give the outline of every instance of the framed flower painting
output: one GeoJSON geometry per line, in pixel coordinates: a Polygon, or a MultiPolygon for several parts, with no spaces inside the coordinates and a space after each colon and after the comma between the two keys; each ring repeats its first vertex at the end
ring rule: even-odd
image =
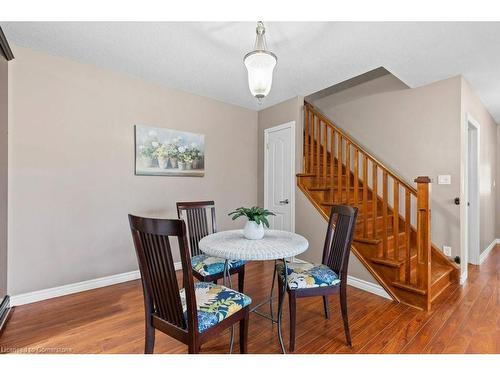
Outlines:
{"type": "Polygon", "coordinates": [[[161,128],[139,125],[135,125],[134,129],[135,133],[135,175],[162,176],[191,176],[200,177],[204,176],[205,154],[204,135],[165,128],[161,128]]]}

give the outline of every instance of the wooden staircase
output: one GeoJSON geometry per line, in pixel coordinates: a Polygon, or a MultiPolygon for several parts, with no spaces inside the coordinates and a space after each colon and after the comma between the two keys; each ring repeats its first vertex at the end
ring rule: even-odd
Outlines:
{"type": "Polygon", "coordinates": [[[451,283],[458,282],[459,274],[459,267],[447,258],[431,241],[429,194],[430,179],[426,176],[415,179],[416,189],[380,162],[320,112],[307,102],[304,107],[304,127],[303,172],[297,175],[298,186],[327,221],[332,204],[347,204],[358,207],[359,211],[352,251],[391,296],[397,301],[425,310],[430,310],[432,303],[451,283]]]}

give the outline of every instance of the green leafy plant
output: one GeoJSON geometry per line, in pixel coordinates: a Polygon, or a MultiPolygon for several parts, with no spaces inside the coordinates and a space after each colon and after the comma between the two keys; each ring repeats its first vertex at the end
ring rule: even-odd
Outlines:
{"type": "Polygon", "coordinates": [[[236,219],[243,216],[248,218],[249,221],[253,221],[258,225],[261,223],[269,229],[269,223],[267,217],[270,216],[275,216],[275,214],[269,210],[253,206],[255,207],[248,208],[242,207],[238,208],[234,211],[228,214],[228,216],[232,216],[232,220],[236,219]]]}
{"type": "Polygon", "coordinates": [[[162,144],[161,146],[157,148],[154,152],[154,156],[155,156],[159,159],[163,159],[167,157],[168,157],[168,151],[166,146],[162,144]]]}
{"type": "Polygon", "coordinates": [[[155,153],[156,151],[160,146],[160,144],[155,137],[148,139],[144,144],[139,147],[140,154],[142,157],[149,158],[155,158],[157,157],[155,153]]]}
{"type": "Polygon", "coordinates": [[[177,158],[179,155],[179,147],[178,145],[174,143],[171,143],[166,146],[166,148],[167,156],[171,158],[177,158]]]}

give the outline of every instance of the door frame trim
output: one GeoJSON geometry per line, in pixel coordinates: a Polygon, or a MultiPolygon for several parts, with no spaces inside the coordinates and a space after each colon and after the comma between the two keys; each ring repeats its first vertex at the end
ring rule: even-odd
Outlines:
{"type": "Polygon", "coordinates": [[[296,124],[294,120],[286,123],[265,129],[264,132],[264,198],[264,208],[268,208],[268,194],[267,190],[268,186],[268,180],[267,176],[268,168],[267,164],[268,160],[268,150],[267,146],[270,133],[290,128],[291,130],[290,145],[291,155],[290,160],[291,166],[290,193],[291,221],[291,231],[295,233],[295,180],[296,136],[296,124]]]}
{"type": "MultiPolygon", "coordinates": [[[[469,124],[476,128],[477,133],[476,162],[478,180],[476,190],[477,219],[477,224],[480,225],[480,186],[479,182],[480,178],[480,146],[481,138],[480,123],[475,120],[470,113],[466,112],[462,127],[461,162],[461,174],[463,178],[461,178],[460,195],[460,232],[461,278],[461,282],[465,282],[468,276],[467,267],[469,261],[468,214],[467,203],[469,200],[468,178],[469,162],[469,124]]],[[[480,229],[478,226],[478,252],[477,257],[479,261],[480,251],[480,229]]]]}

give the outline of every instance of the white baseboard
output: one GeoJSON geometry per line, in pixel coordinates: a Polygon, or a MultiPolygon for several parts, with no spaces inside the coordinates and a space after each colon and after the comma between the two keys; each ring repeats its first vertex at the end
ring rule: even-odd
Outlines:
{"type": "Polygon", "coordinates": [[[382,297],[387,299],[392,300],[389,294],[380,285],[370,282],[348,275],[347,280],[347,284],[351,286],[371,293],[382,297]]]}
{"type": "MultiPolygon", "coordinates": [[[[18,306],[36,302],[48,299],[62,296],[80,292],[112,285],[138,279],[140,278],[140,274],[138,270],[113,275],[89,280],[47,289],[11,296],[10,301],[11,306],[18,306]]],[[[178,262],[174,264],[176,270],[181,269],[181,263],[178,262]]]]}
{"type": "MultiPolygon", "coordinates": [[[[10,302],[11,306],[19,306],[44,300],[103,287],[138,279],[140,278],[140,274],[138,270],[128,272],[104,277],[103,277],[47,289],[11,296],[10,302]]],[[[348,285],[377,295],[388,299],[392,299],[381,286],[352,276],[348,276],[347,281],[348,285]]],[[[181,263],[179,262],[175,263],[175,270],[181,269],[181,263]]],[[[301,261],[299,258],[295,261],[301,261]]]]}
{"type": "Polygon", "coordinates": [[[480,254],[479,260],[479,264],[482,264],[485,260],[490,254],[497,244],[500,244],[500,239],[494,239],[490,245],[480,254]]]}

